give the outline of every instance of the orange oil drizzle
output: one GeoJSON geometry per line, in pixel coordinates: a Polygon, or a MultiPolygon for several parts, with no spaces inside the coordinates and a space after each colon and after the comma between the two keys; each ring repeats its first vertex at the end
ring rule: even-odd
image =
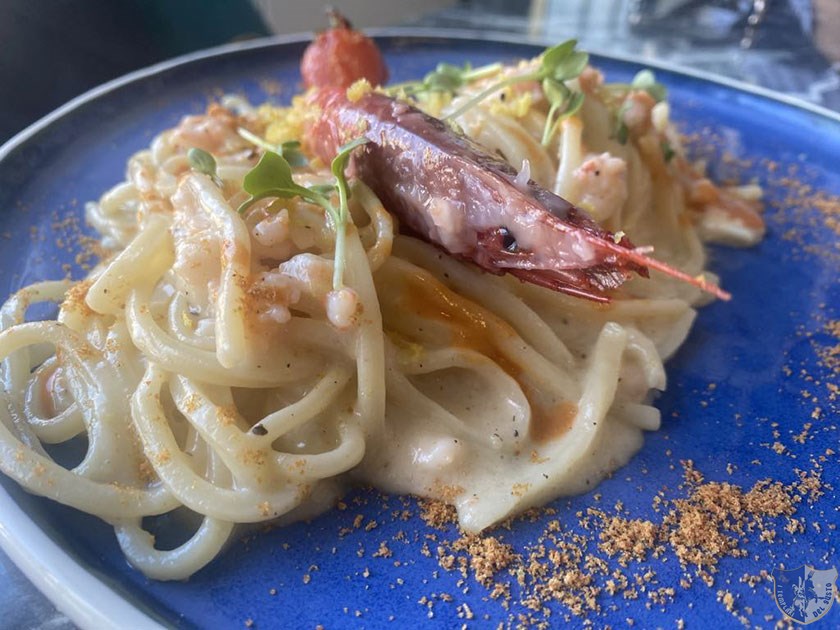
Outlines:
{"type": "Polygon", "coordinates": [[[515,330],[505,321],[453,292],[429,274],[415,274],[402,277],[404,289],[398,298],[400,310],[413,313],[423,318],[444,323],[450,332],[452,345],[473,350],[489,358],[519,383],[531,407],[531,420],[529,426],[529,436],[536,443],[544,443],[557,439],[571,428],[578,409],[574,402],[564,401],[549,407],[542,403],[519,365],[507,357],[503,349],[498,346],[500,340],[517,336],[515,330]]]}

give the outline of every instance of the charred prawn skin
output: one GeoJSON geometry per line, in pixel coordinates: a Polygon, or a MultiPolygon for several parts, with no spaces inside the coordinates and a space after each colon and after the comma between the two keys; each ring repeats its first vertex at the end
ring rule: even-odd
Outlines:
{"type": "Polygon", "coordinates": [[[324,161],[330,161],[341,145],[363,135],[370,141],[351,158],[355,176],[367,184],[405,227],[453,255],[473,262],[486,271],[499,275],[509,273],[526,281],[579,297],[606,303],[611,291],[621,286],[633,272],[645,276],[649,274],[626,237],[617,239],[569,202],[521,176],[512,166],[463,135],[405,102],[372,90],[350,100],[345,89],[323,87],[310,95],[310,102],[315,112],[306,134],[307,147],[324,161]]]}

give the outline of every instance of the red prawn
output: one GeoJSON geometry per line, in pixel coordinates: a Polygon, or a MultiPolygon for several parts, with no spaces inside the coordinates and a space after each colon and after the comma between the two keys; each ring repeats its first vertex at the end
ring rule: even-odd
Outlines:
{"type": "MultiPolygon", "coordinates": [[[[385,206],[411,231],[453,255],[465,259],[494,274],[511,273],[522,280],[595,301],[609,302],[609,292],[621,286],[634,272],[646,278],[651,267],[699,287],[725,300],[730,295],[700,278],[694,278],[646,255],[647,249],[635,248],[625,236],[617,236],[602,228],[582,210],[530,180],[526,181],[506,162],[482,149],[478,144],[407,102],[372,91],[348,99],[346,87],[350,77],[344,74],[338,85],[309,76],[306,81],[315,88],[309,95],[311,105],[319,111],[310,122],[305,135],[307,147],[326,162],[333,158],[341,145],[362,135],[370,142],[355,151],[352,160],[355,175],[373,189],[385,206]]],[[[310,60],[318,55],[317,40],[304,57],[310,60]]],[[[359,79],[380,70],[373,66],[358,74],[359,79]]]]}

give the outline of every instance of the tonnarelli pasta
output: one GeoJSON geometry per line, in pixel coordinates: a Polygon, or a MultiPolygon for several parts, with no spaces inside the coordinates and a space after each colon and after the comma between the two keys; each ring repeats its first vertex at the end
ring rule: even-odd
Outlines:
{"type": "Polygon", "coordinates": [[[233,97],[159,135],[128,162],[126,179],[87,207],[87,217],[112,253],[81,282],[42,282],[17,291],[0,310],[3,404],[0,408],[0,469],[27,489],[111,522],[129,562],[153,579],[184,579],[219,554],[237,524],[308,516],[328,508],[352,481],[454,503],[463,529],[476,532],[526,508],[588,488],[629,458],[661,420],[650,396],[667,384],[663,363],[685,339],[705,290],[724,297],[704,268],[704,236],[751,244],[764,230],[754,202],[716,187],[688,162],[670,120],[663,87],[647,72],[630,84],[608,84],[568,42],[520,65],[457,68],[443,64],[423,80],[386,89],[370,87],[363,72],[324,77],[303,70],[311,89],[287,107],[253,106],[233,97]],[[173,550],[157,550],[142,518],[186,509],[202,517],[186,543],[173,550]],[[86,436],[87,454],[68,470],[50,457],[51,446],[86,436]],[[26,307],[42,300],[61,304],[56,321],[25,322],[26,307]]]}

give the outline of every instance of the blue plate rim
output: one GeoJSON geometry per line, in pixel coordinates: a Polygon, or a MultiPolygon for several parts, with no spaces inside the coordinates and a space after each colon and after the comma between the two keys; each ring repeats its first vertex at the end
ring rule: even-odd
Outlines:
{"type": "MultiPolygon", "coordinates": [[[[4,488],[0,487],[0,547],[35,586],[80,628],[123,627],[158,629],[163,627],[131,602],[108,586],[45,534],[4,488]]],[[[312,31],[285,35],[278,35],[222,45],[179,56],[123,75],[86,91],[20,131],[0,146],[0,162],[38,133],[79,108],[121,87],[148,79],[177,67],[215,57],[221,57],[238,52],[306,42],[313,38],[312,31]]],[[[596,49],[587,49],[591,54],[601,58],[660,70],[714,84],[763,98],[840,124],[840,113],[795,97],[712,73],[637,55],[617,54],[596,49]]],[[[371,36],[380,38],[433,39],[541,46],[552,45],[548,39],[526,35],[517,37],[504,32],[433,28],[385,27],[365,30],[371,36]]]]}

